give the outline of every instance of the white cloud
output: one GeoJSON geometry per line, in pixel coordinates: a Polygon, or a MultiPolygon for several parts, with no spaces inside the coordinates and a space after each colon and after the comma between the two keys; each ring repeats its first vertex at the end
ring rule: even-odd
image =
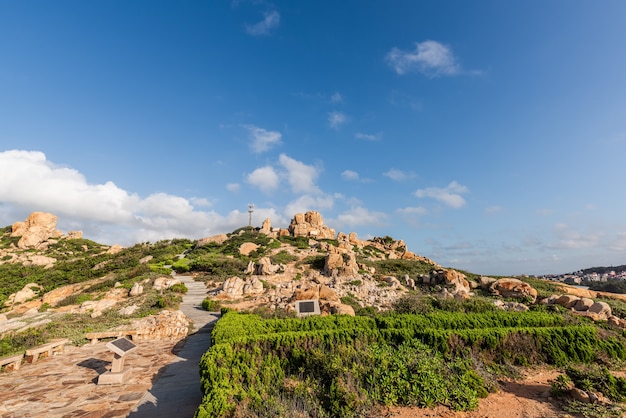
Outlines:
{"type": "Polygon", "coordinates": [[[459,208],[465,205],[465,199],[460,195],[466,193],[470,190],[466,187],[462,185],[453,180],[446,188],[437,188],[435,187],[423,189],[419,189],[415,192],[415,196],[419,198],[423,198],[425,197],[432,198],[454,208],[459,208]]]}
{"type": "Polygon", "coordinates": [[[247,33],[254,36],[264,35],[268,35],[272,29],[278,26],[280,22],[280,15],[276,10],[264,13],[264,19],[256,24],[248,25],[246,24],[245,28],[247,33]]]}
{"type": "Polygon", "coordinates": [[[236,192],[240,190],[240,184],[238,183],[229,183],[226,185],[226,189],[231,192],[236,192]]]}
{"type": "Polygon", "coordinates": [[[255,153],[259,153],[267,151],[272,147],[280,144],[282,136],[280,132],[274,131],[269,131],[255,126],[249,125],[245,125],[245,128],[248,129],[251,142],[250,141],[250,146],[255,153]]]}
{"type": "Polygon", "coordinates": [[[279,155],[279,162],[281,166],[287,170],[287,179],[294,193],[319,193],[320,191],[315,183],[319,174],[319,169],[316,167],[311,165],[307,165],[284,154],[279,155]]]}
{"type": "Polygon", "coordinates": [[[450,48],[436,41],[426,40],[427,41],[415,43],[415,49],[410,51],[405,51],[395,47],[386,55],[386,61],[397,73],[401,75],[411,71],[417,71],[429,77],[450,76],[458,74],[461,70],[450,48]]]}
{"type": "Polygon", "coordinates": [[[103,184],[89,184],[83,174],[71,168],[59,166],[48,160],[43,152],[13,150],[0,152],[0,201],[2,205],[0,220],[6,225],[25,218],[31,211],[49,211],[59,217],[59,229],[82,229],[87,238],[107,244],[119,243],[123,245],[129,245],[139,242],[179,237],[196,238],[230,231],[248,223],[246,212],[233,211],[224,216],[212,211],[198,211],[193,204],[207,206],[208,200],[201,198],[188,199],[163,193],[154,193],[145,198],[120,188],[110,181],[103,184]]]}
{"type": "Polygon", "coordinates": [[[290,218],[297,213],[304,213],[309,210],[320,210],[331,209],[334,204],[334,200],[333,196],[327,195],[321,195],[315,196],[307,195],[303,195],[286,205],[284,212],[285,215],[290,218]]]}
{"type": "Polygon", "coordinates": [[[340,93],[336,92],[330,98],[331,103],[342,103],[343,101],[343,97],[340,93]]]}
{"type": "Polygon", "coordinates": [[[417,215],[424,215],[428,214],[428,210],[423,207],[420,206],[416,207],[410,207],[400,208],[396,210],[396,212],[402,215],[412,216],[417,215]]]}
{"type": "Polygon", "coordinates": [[[343,113],[338,111],[334,111],[329,113],[328,122],[331,128],[336,129],[338,129],[348,121],[348,120],[347,116],[343,113]]]}
{"type": "Polygon", "coordinates": [[[357,133],[356,132],[355,137],[355,138],[363,140],[372,141],[377,141],[381,139],[382,137],[382,133],[373,134],[357,133]]]}
{"type": "Polygon", "coordinates": [[[340,214],[336,219],[337,223],[343,226],[348,226],[352,227],[365,225],[370,226],[379,226],[384,224],[384,220],[388,217],[384,212],[372,212],[365,208],[358,206],[359,207],[354,207],[340,214]]]}
{"type": "Polygon", "coordinates": [[[404,172],[404,171],[393,168],[382,174],[385,176],[395,181],[401,181],[416,177],[415,173],[411,172],[404,172]]]}
{"type": "Polygon", "coordinates": [[[257,187],[262,191],[267,193],[277,189],[279,185],[279,177],[278,175],[272,166],[265,166],[255,170],[247,176],[247,181],[248,183],[257,187]]]}
{"type": "Polygon", "coordinates": [[[344,179],[348,180],[352,180],[354,181],[359,180],[359,175],[357,172],[350,170],[345,170],[341,175],[344,179]]]}

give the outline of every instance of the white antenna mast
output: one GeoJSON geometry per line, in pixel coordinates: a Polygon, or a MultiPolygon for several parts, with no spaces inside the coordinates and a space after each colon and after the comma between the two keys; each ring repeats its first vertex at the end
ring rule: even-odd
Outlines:
{"type": "Polygon", "coordinates": [[[252,227],[252,214],[254,211],[254,206],[251,202],[248,206],[249,220],[249,227],[252,227]]]}

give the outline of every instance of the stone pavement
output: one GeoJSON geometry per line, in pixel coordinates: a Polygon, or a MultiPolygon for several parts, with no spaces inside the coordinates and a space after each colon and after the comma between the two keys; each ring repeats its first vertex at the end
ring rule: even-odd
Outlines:
{"type": "Polygon", "coordinates": [[[33,364],[24,364],[18,371],[0,372],[0,418],[44,417],[61,418],[166,417],[192,417],[201,400],[198,364],[200,357],[210,347],[210,330],[220,314],[201,311],[200,304],[206,293],[204,284],[183,276],[175,276],[185,283],[189,290],[179,308],[193,320],[195,333],[182,340],[153,340],[136,342],[137,350],[129,354],[125,363],[133,369],[133,375],[125,385],[96,386],[97,376],[109,369],[114,354],[105,347],[106,342],[78,347],[66,346],[65,352],[50,358],[44,358],[33,364]]]}
{"type": "Polygon", "coordinates": [[[180,306],[180,310],[193,321],[194,333],[188,337],[182,349],[172,363],[166,367],[153,386],[142,398],[137,406],[128,417],[133,418],[172,417],[181,418],[192,418],[202,399],[198,364],[201,356],[209,349],[211,340],[210,331],[220,314],[204,311],[201,307],[201,302],[206,297],[207,291],[204,283],[193,281],[191,277],[172,275],[187,285],[188,291],[180,306]]]}
{"type": "Polygon", "coordinates": [[[24,364],[19,370],[0,373],[0,417],[5,418],[31,417],[68,418],[78,417],[91,418],[125,417],[150,388],[157,373],[166,365],[174,360],[176,356],[172,353],[177,341],[139,341],[135,352],[129,354],[125,364],[133,368],[133,375],[125,385],[96,386],[97,377],[109,368],[114,354],[105,347],[106,343],[102,342],[94,345],[88,344],[81,347],[66,346],[65,352],[49,358],[43,358],[34,364],[24,364]]]}

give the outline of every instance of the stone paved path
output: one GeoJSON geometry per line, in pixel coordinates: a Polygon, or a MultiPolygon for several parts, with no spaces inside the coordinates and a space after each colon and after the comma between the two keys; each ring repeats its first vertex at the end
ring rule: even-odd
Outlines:
{"type": "Polygon", "coordinates": [[[130,416],[134,418],[149,417],[192,417],[201,400],[198,364],[200,357],[210,347],[210,330],[219,315],[198,309],[206,293],[204,284],[182,276],[177,276],[190,290],[181,303],[181,310],[193,320],[195,333],[184,340],[137,341],[137,350],[127,356],[126,365],[132,367],[133,373],[128,382],[122,385],[96,385],[97,377],[109,368],[113,355],[105,346],[105,341],[94,345],[89,344],[79,347],[67,346],[64,353],[48,358],[43,358],[34,364],[24,364],[18,371],[0,372],[0,418],[44,417],[51,418],[118,418],[130,416]]]}
{"type": "Polygon", "coordinates": [[[167,417],[186,418],[192,418],[202,398],[198,365],[200,358],[210,346],[210,332],[219,315],[205,311],[201,307],[202,300],[206,297],[207,291],[203,282],[195,282],[191,277],[173,275],[188,287],[188,292],[184,297],[179,309],[193,321],[194,333],[188,337],[183,348],[178,354],[174,362],[167,366],[154,385],[143,397],[137,406],[130,414],[129,418],[167,417]]]}
{"type": "Polygon", "coordinates": [[[23,364],[20,370],[0,373],[0,418],[40,417],[53,418],[80,417],[91,418],[126,417],[129,412],[152,386],[154,378],[163,367],[175,359],[173,352],[176,340],[168,341],[137,341],[137,350],[127,356],[126,365],[131,366],[133,370],[132,376],[125,385],[96,385],[97,377],[109,368],[114,354],[101,342],[94,345],[88,344],[80,347],[66,346],[64,353],[48,358],[43,358],[34,364],[23,364]]]}

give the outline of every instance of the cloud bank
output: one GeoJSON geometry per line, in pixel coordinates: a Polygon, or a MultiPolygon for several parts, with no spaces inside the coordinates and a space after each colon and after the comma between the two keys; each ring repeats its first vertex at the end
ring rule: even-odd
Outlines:
{"type": "MultiPolygon", "coordinates": [[[[92,184],[77,170],[60,166],[48,160],[44,153],[36,151],[11,150],[0,153],[0,220],[5,225],[24,219],[31,211],[47,211],[59,216],[59,229],[82,229],[89,238],[107,244],[119,243],[125,245],[146,241],[152,241],[177,237],[193,239],[231,231],[247,223],[247,213],[234,210],[225,215],[221,215],[211,210],[198,210],[197,206],[211,205],[206,199],[185,198],[164,193],[155,193],[145,197],[126,191],[109,181],[103,184],[92,184]]],[[[255,215],[263,218],[269,217],[278,222],[284,222],[284,218],[272,209],[256,208],[255,215]]]]}

